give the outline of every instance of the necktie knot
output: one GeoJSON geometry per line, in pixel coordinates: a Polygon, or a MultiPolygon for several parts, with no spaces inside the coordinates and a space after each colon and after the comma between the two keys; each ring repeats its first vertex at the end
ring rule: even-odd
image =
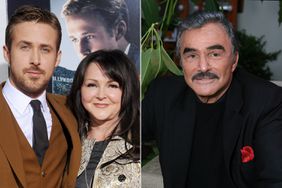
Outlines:
{"type": "Polygon", "coordinates": [[[39,100],[32,100],[30,103],[30,104],[34,111],[39,112],[37,111],[41,111],[41,105],[40,107],[41,103],[39,100]]]}

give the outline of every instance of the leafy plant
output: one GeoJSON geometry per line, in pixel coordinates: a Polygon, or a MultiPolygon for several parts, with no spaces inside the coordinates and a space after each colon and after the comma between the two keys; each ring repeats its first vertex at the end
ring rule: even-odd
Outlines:
{"type": "Polygon", "coordinates": [[[166,4],[165,8],[164,15],[161,20],[159,14],[155,14],[158,12],[159,8],[158,4],[154,1],[150,0],[142,0],[142,7],[143,15],[144,19],[143,22],[146,26],[151,25],[145,33],[141,40],[141,44],[142,50],[141,54],[142,60],[141,84],[142,88],[142,100],[150,82],[154,79],[159,75],[162,75],[168,72],[178,75],[182,75],[182,72],[176,65],[172,60],[164,48],[162,40],[161,35],[166,31],[170,24],[173,16],[175,7],[177,3],[177,0],[165,0],[166,4]]]}
{"type": "Polygon", "coordinates": [[[169,71],[177,75],[182,75],[182,71],[180,71],[176,65],[167,53],[163,46],[163,43],[158,32],[155,28],[156,24],[152,24],[152,25],[145,35],[143,36],[141,40],[142,52],[142,74],[141,78],[142,92],[142,100],[150,82],[154,79],[159,75],[163,75],[169,71]]]}
{"type": "Polygon", "coordinates": [[[244,67],[247,71],[262,78],[269,80],[271,79],[272,74],[269,67],[266,64],[270,61],[276,60],[281,51],[281,50],[274,52],[266,52],[265,49],[266,41],[264,41],[264,36],[259,37],[259,38],[254,36],[248,35],[244,30],[242,31],[237,31],[237,35],[240,45],[239,52],[240,56],[239,59],[238,66],[244,67]]]}
{"type": "MultiPolygon", "coordinates": [[[[142,50],[141,53],[142,63],[141,67],[142,69],[141,76],[142,100],[150,82],[158,76],[164,74],[169,71],[173,73],[178,75],[182,74],[182,73],[171,59],[165,50],[163,46],[162,38],[165,32],[171,23],[177,1],[178,0],[168,0],[161,2],[165,4],[165,9],[163,17],[159,14],[161,13],[159,1],[153,0],[141,0],[142,12],[142,32],[143,36],[141,40],[141,46],[142,50]]],[[[144,165],[158,154],[157,148],[155,142],[144,143],[143,141],[142,146],[142,165],[144,165]]]]}

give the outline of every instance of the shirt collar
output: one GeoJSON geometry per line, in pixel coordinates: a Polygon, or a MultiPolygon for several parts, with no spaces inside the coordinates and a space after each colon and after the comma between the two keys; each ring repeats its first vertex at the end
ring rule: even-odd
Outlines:
{"type": "MultiPolygon", "coordinates": [[[[28,107],[30,103],[31,100],[34,100],[34,98],[32,98],[26,95],[20,91],[15,87],[12,85],[9,79],[8,78],[3,88],[3,94],[8,103],[13,106],[13,108],[17,110],[19,113],[23,114],[28,107]]],[[[46,97],[46,91],[44,91],[40,96],[35,99],[39,100],[41,102],[43,111],[47,111],[48,107],[46,97]]]]}
{"type": "Polygon", "coordinates": [[[130,46],[132,44],[129,43],[126,48],[124,52],[127,56],[128,55],[130,46]]]}

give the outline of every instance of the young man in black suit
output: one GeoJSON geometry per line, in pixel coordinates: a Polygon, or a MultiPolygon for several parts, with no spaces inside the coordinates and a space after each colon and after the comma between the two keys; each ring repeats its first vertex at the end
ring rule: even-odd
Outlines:
{"type": "Polygon", "coordinates": [[[184,76],[173,76],[160,78],[152,83],[142,103],[142,121],[143,141],[152,139],[156,139],[160,155],[160,161],[165,187],[214,188],[262,188],[275,188],[282,187],[282,89],[271,83],[258,78],[236,67],[239,59],[238,46],[231,24],[227,21],[222,13],[212,12],[201,12],[193,15],[182,23],[177,43],[177,48],[183,70],[184,76]]]}

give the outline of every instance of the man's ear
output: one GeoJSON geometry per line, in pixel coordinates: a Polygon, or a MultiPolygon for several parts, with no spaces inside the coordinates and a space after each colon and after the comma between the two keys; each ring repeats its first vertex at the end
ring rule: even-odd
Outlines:
{"type": "Polygon", "coordinates": [[[7,46],[5,46],[7,45],[3,46],[3,54],[4,58],[9,65],[10,63],[10,52],[7,46]]]}
{"type": "Polygon", "coordinates": [[[237,52],[239,51],[235,52],[234,59],[232,67],[232,72],[235,70],[238,64],[239,56],[239,52],[237,52]]]}
{"type": "Polygon", "coordinates": [[[116,39],[117,41],[123,37],[124,37],[127,31],[127,26],[125,22],[126,21],[121,20],[123,21],[120,21],[117,25],[115,29],[115,33],[116,39]]]}

